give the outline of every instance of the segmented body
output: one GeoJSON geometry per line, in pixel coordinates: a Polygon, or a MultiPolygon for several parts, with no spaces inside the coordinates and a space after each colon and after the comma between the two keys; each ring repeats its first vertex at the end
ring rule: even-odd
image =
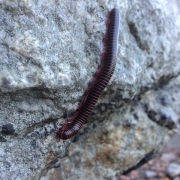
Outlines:
{"type": "Polygon", "coordinates": [[[109,14],[108,19],[107,29],[104,47],[105,53],[104,51],[103,55],[100,68],[97,71],[94,82],[93,81],[89,89],[88,90],[86,95],[85,98],[82,103],[74,114],[74,117],[70,118],[71,120],[62,125],[62,127],[58,130],[58,134],[59,138],[65,140],[70,138],[77,134],[80,129],[92,112],[95,105],[98,100],[104,89],[108,83],[114,71],[116,63],[117,49],[118,45],[119,29],[119,13],[117,9],[112,9],[109,14]]]}

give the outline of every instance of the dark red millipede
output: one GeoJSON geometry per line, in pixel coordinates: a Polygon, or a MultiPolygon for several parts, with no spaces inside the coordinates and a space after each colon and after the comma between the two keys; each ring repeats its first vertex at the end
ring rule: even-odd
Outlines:
{"type": "Polygon", "coordinates": [[[57,132],[59,138],[65,140],[70,138],[77,134],[80,129],[82,126],[87,120],[87,119],[92,112],[95,105],[99,97],[108,83],[114,71],[116,63],[116,59],[118,46],[119,28],[119,12],[118,10],[114,8],[109,13],[107,21],[107,30],[104,45],[104,51],[103,55],[101,59],[101,65],[98,69],[95,75],[94,80],[91,84],[87,91],[85,92],[85,96],[82,100],[74,114],[67,120],[57,132]]]}

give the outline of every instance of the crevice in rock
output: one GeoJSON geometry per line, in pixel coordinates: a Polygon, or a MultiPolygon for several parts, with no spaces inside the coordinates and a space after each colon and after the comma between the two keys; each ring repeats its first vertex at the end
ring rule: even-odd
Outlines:
{"type": "Polygon", "coordinates": [[[128,24],[131,35],[132,34],[136,41],[139,48],[143,50],[145,50],[146,49],[142,42],[140,37],[139,34],[138,30],[135,24],[136,23],[130,22],[128,24]]]}
{"type": "MultiPolygon", "coordinates": [[[[136,101],[138,101],[143,110],[147,115],[149,119],[161,126],[165,127],[171,130],[176,127],[176,117],[175,120],[172,114],[172,116],[165,112],[166,111],[161,111],[161,108],[162,106],[166,108],[169,107],[170,109],[171,103],[167,100],[165,103],[165,98],[167,99],[166,95],[167,94],[163,95],[163,92],[167,91],[166,89],[166,85],[167,87],[169,82],[170,83],[172,79],[177,78],[180,74],[180,73],[178,73],[175,75],[163,76],[159,79],[157,83],[156,82],[151,88],[143,89],[140,94],[136,97],[135,96],[136,101]],[[149,96],[153,96],[150,98],[148,99],[152,102],[150,102],[143,97],[143,96],[147,96],[144,94],[148,92],[152,91],[152,95],[150,92],[149,96]],[[153,98],[155,99],[153,100],[152,98],[153,98]],[[152,100],[152,101],[150,100],[151,98],[152,100]]],[[[171,95],[167,95],[170,96],[171,98],[171,95]]]]}
{"type": "Polygon", "coordinates": [[[47,124],[54,123],[55,125],[55,121],[56,123],[59,118],[49,118],[41,122],[37,123],[34,124],[24,129],[20,132],[18,133],[22,135],[27,135],[28,133],[33,132],[35,128],[38,129],[36,128],[41,128],[47,124]]]}
{"type": "Polygon", "coordinates": [[[130,172],[137,169],[146,163],[150,160],[154,158],[156,154],[155,150],[153,149],[152,151],[145,155],[145,157],[139,161],[136,165],[128,169],[122,173],[122,175],[126,175],[130,172]]]}

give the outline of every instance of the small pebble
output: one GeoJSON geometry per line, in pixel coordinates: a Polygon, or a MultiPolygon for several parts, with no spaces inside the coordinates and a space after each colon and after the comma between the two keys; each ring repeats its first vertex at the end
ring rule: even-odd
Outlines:
{"type": "Polygon", "coordinates": [[[122,174],[121,179],[122,180],[130,180],[130,178],[126,176],[123,176],[122,174]]]}
{"type": "Polygon", "coordinates": [[[145,174],[146,178],[152,178],[158,175],[157,174],[155,171],[148,170],[144,172],[146,173],[145,174]]]}
{"type": "Polygon", "coordinates": [[[169,162],[176,159],[176,155],[172,153],[166,153],[161,156],[161,160],[168,162],[169,162]]]}
{"type": "Polygon", "coordinates": [[[172,180],[180,180],[180,177],[176,177],[172,180]]]}
{"type": "Polygon", "coordinates": [[[166,172],[170,177],[174,177],[180,175],[180,164],[174,163],[170,163],[167,168],[166,171],[166,172]]]}

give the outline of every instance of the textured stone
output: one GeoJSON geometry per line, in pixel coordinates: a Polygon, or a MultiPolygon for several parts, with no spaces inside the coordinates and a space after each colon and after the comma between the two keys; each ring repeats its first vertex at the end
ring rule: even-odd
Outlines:
{"type": "Polygon", "coordinates": [[[171,153],[166,154],[168,153],[164,154],[163,154],[161,158],[162,160],[169,163],[170,162],[173,160],[175,160],[176,157],[175,154],[171,153]]]}
{"type": "Polygon", "coordinates": [[[146,178],[153,178],[157,176],[157,173],[155,171],[147,170],[145,173],[146,178]]]}
{"type": "Polygon", "coordinates": [[[174,177],[180,175],[180,164],[174,163],[170,163],[166,170],[166,172],[169,176],[173,178],[174,177]]]}
{"type": "Polygon", "coordinates": [[[49,178],[60,179],[114,179],[124,172],[137,167],[148,160],[147,155],[151,154],[151,158],[159,151],[168,140],[179,119],[180,113],[180,90],[180,64],[179,60],[180,54],[180,43],[179,39],[180,29],[180,5],[178,1],[174,0],[159,1],[151,0],[144,1],[140,0],[109,1],[105,0],[94,1],[82,0],[34,0],[24,1],[0,0],[0,105],[0,125],[1,129],[0,140],[0,179],[45,179],[49,178]],[[107,12],[114,7],[118,8],[120,12],[120,32],[118,53],[116,69],[112,78],[100,99],[93,113],[88,122],[76,137],[72,139],[74,143],[70,144],[70,140],[58,142],[55,136],[56,129],[65,121],[65,116],[76,108],[81,97],[92,78],[93,74],[100,63],[100,58],[103,48],[102,40],[105,35],[107,12]]]}
{"type": "Polygon", "coordinates": [[[180,177],[176,177],[172,180],[180,180],[180,177]]]}

